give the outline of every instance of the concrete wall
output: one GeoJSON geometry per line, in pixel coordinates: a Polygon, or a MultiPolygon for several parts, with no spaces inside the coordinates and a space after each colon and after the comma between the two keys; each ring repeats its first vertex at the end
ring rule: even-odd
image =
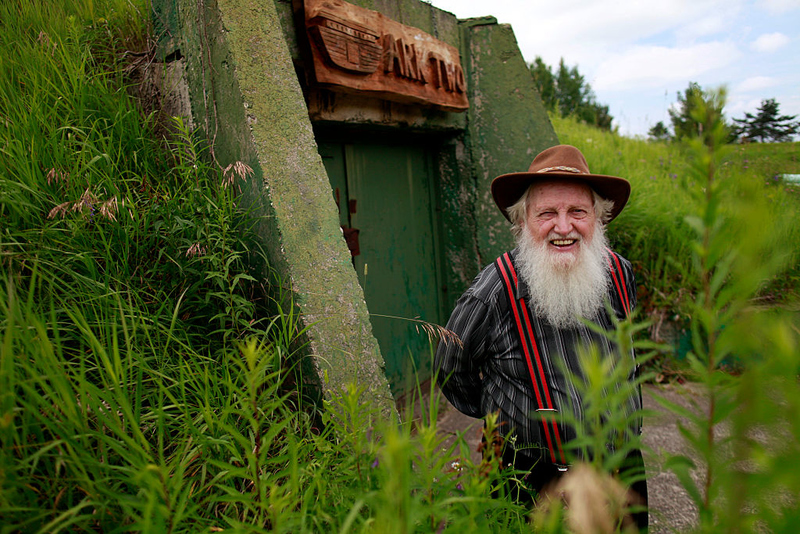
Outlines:
{"type": "MultiPolygon", "coordinates": [[[[384,374],[377,342],[373,337],[362,290],[358,284],[342,234],[328,179],[316,148],[308,112],[274,3],[270,0],[226,0],[198,2],[191,0],[164,0],[158,8],[165,33],[161,42],[163,55],[175,57],[179,48],[186,63],[186,76],[195,122],[212,143],[212,154],[222,167],[239,160],[253,168],[256,176],[243,186],[244,204],[251,206],[258,222],[257,233],[276,275],[287,292],[297,311],[301,313],[312,358],[304,359],[312,364],[305,374],[311,388],[320,383],[327,393],[354,384],[365,388],[365,400],[391,414],[395,406],[384,374]]],[[[261,274],[266,280],[274,274],[265,267],[261,274]]]]}
{"type": "Polygon", "coordinates": [[[476,202],[477,248],[480,264],[489,264],[512,245],[509,231],[510,225],[497,208],[491,196],[490,186],[493,179],[504,173],[526,171],[534,158],[542,150],[559,143],[526,64],[520,52],[511,25],[499,25],[493,17],[461,21],[461,49],[468,83],[470,104],[466,144],[471,164],[471,173],[476,185],[476,202]]]}

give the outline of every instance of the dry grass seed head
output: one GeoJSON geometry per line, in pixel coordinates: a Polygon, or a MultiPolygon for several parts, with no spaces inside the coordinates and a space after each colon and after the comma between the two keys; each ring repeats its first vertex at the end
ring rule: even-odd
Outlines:
{"type": "Polygon", "coordinates": [[[71,204],[72,203],[68,201],[58,205],[52,209],[50,211],[47,216],[48,219],[52,219],[59,215],[63,218],[66,212],[71,204]]]}
{"type": "Polygon", "coordinates": [[[236,176],[246,182],[250,176],[254,175],[254,170],[246,164],[240,161],[235,161],[237,162],[228,165],[223,171],[223,177],[222,184],[224,188],[234,185],[236,176]]]}
{"type": "Polygon", "coordinates": [[[635,532],[635,526],[627,510],[630,506],[638,504],[640,500],[636,494],[626,488],[617,480],[608,474],[599,472],[588,464],[579,464],[570,468],[568,472],[556,482],[543,490],[537,512],[547,514],[555,506],[559,507],[564,506],[566,511],[566,523],[571,532],[578,534],[600,534],[622,532],[635,532]]]}
{"type": "Polygon", "coordinates": [[[442,326],[417,319],[416,329],[418,333],[420,326],[428,337],[430,343],[440,339],[443,343],[448,343],[452,342],[456,343],[459,347],[463,347],[463,343],[456,333],[442,326]]]}
{"type": "Polygon", "coordinates": [[[54,183],[64,182],[66,184],[69,180],[69,173],[55,168],[51,168],[48,172],[46,178],[48,185],[52,185],[54,183]]]}
{"type": "Polygon", "coordinates": [[[206,254],[207,250],[206,247],[201,246],[199,243],[193,243],[189,248],[186,253],[187,258],[188,257],[201,256],[206,254]]]}
{"type": "Polygon", "coordinates": [[[104,202],[100,206],[100,215],[110,220],[116,221],[116,214],[118,210],[117,199],[116,197],[112,197],[112,198],[104,202]]]}

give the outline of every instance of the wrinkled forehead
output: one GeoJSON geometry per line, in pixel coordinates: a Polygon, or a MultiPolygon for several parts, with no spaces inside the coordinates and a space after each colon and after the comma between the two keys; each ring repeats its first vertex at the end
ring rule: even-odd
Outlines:
{"type": "Polygon", "coordinates": [[[546,180],[538,181],[531,186],[528,193],[528,198],[531,203],[535,204],[546,203],[569,204],[583,204],[587,203],[590,205],[594,203],[593,191],[589,185],[582,181],[578,180],[562,180],[546,180]]]}

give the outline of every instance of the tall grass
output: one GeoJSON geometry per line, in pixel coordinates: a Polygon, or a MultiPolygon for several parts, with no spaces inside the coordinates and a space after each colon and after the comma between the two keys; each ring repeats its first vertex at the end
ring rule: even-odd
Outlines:
{"type": "MultiPolygon", "coordinates": [[[[306,404],[295,373],[304,335],[294,308],[269,303],[273,288],[248,269],[250,220],[237,204],[236,183],[251,176],[241,164],[222,169],[210,162],[204,145],[178,121],[167,144],[125,90],[124,59],[144,47],[144,4],[122,0],[57,2],[7,2],[0,4],[0,359],[0,532],[529,532],[562,532],[567,526],[559,504],[530,523],[529,511],[507,500],[489,496],[519,474],[500,469],[492,454],[474,464],[462,435],[448,446],[438,430],[435,390],[420,420],[384,422],[363,400],[354,386],[325,401],[317,412],[306,404]]],[[[799,520],[797,447],[800,442],[797,343],[797,328],[777,309],[765,312],[752,298],[765,292],[764,282],[789,271],[795,257],[775,254],[769,225],[740,224],[789,214],[783,189],[738,183],[695,146],[693,159],[681,164],[669,147],[656,146],[663,163],[628,141],[592,132],[592,143],[561,137],[584,149],[595,171],[630,175],[637,195],[619,222],[615,238],[635,261],[642,277],[664,292],[658,305],[673,306],[676,298],[691,321],[694,349],[689,358],[711,401],[710,408],[684,412],[686,438],[700,453],[697,459],[676,457],[670,462],[702,510],[700,531],[795,530],[799,520]],[[657,163],[640,177],[614,166],[630,157],[657,163]],[[743,360],[743,377],[718,373],[720,360],[731,353],[743,360]],[[601,141],[616,150],[604,163],[590,148],[601,141]],[[691,486],[691,467],[704,468],[703,485],[691,486]],[[651,194],[644,185],[658,168],[651,194]]],[[[628,371],[587,360],[590,423],[572,446],[585,449],[603,471],[613,470],[621,458],[605,454],[599,435],[623,435],[632,414],[617,413],[615,374],[628,371]]],[[[621,349],[642,324],[626,324],[618,329],[621,349]]]]}
{"type": "Polygon", "coordinates": [[[3,123],[0,157],[0,219],[3,229],[0,248],[4,272],[16,276],[23,287],[26,276],[35,265],[57,301],[54,314],[63,315],[62,301],[103,301],[119,290],[145,308],[154,324],[174,324],[171,334],[214,348],[252,329],[257,303],[267,295],[261,282],[247,272],[245,258],[250,245],[246,216],[236,205],[236,180],[248,179],[250,170],[240,164],[220,173],[210,165],[200,142],[176,119],[176,135],[168,148],[155,134],[155,125],[126,93],[124,63],[128,45],[144,45],[145,3],[117,0],[104,2],[10,2],[2,4],[0,111],[3,123]],[[218,327],[210,333],[205,327],[210,322],[218,327]]]}
{"type": "Polygon", "coordinates": [[[290,308],[273,321],[266,283],[248,270],[251,222],[237,204],[237,181],[249,179],[250,170],[240,164],[219,170],[205,155],[205,147],[176,119],[169,144],[155,135],[156,125],[127,93],[126,58],[145,54],[147,5],[143,1],[6,2],[0,5],[0,287],[2,350],[0,361],[0,428],[2,447],[0,514],[3,531],[49,532],[94,530],[197,531],[239,522],[266,525],[283,520],[276,495],[261,479],[265,472],[276,474],[273,485],[286,492],[281,480],[291,480],[286,453],[306,450],[288,446],[310,431],[311,421],[294,385],[300,327],[290,308]]]}
{"type": "Polygon", "coordinates": [[[280,291],[248,270],[250,220],[237,204],[238,181],[250,179],[250,170],[240,164],[219,170],[210,160],[202,143],[177,120],[171,129],[176,135],[165,142],[156,136],[156,126],[126,93],[125,58],[143,53],[145,4],[121,0],[70,2],[5,2],[0,7],[0,223],[0,441],[0,532],[140,531],[145,532],[320,532],[437,530],[446,524],[468,531],[501,531],[525,528],[524,512],[510,504],[492,501],[485,490],[493,475],[451,468],[456,449],[444,449],[431,415],[423,428],[378,421],[354,388],[331,400],[321,413],[306,404],[295,373],[303,332],[293,308],[269,302],[269,295],[280,291]]]}

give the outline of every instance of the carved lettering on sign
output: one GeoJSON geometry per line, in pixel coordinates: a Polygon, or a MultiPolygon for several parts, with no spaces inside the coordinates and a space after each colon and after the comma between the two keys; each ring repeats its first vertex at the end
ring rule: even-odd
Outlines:
{"type": "Polygon", "coordinates": [[[426,103],[451,111],[463,111],[467,109],[466,82],[457,49],[418,29],[403,25],[377,12],[365,9],[340,0],[305,0],[306,27],[310,40],[314,63],[314,74],[317,82],[330,88],[350,92],[370,93],[389,100],[412,103],[426,103]]]}

